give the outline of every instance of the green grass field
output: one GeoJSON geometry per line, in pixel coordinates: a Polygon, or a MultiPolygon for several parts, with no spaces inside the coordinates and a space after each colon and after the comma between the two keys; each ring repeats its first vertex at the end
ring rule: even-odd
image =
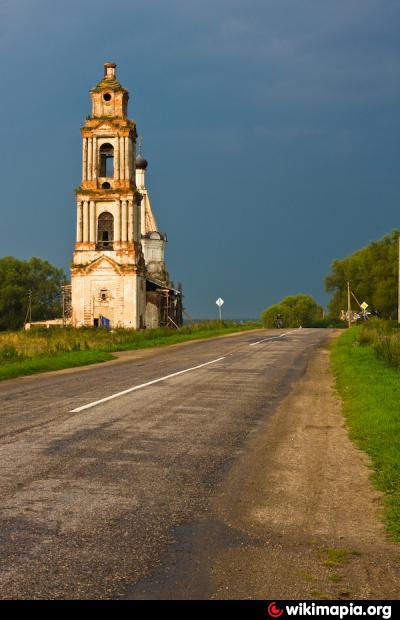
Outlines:
{"type": "Polygon", "coordinates": [[[190,340],[202,339],[260,328],[258,323],[246,323],[240,324],[227,321],[206,321],[174,330],[164,328],[140,331],[118,329],[118,330],[59,328],[0,333],[0,380],[10,379],[20,376],[96,363],[112,359],[114,351],[133,350],[179,343],[190,340]]]}
{"type": "Polygon", "coordinates": [[[385,493],[385,519],[387,528],[396,540],[400,541],[400,371],[390,367],[382,360],[378,358],[372,345],[361,345],[358,340],[359,328],[353,328],[343,333],[333,344],[331,360],[334,373],[336,377],[337,388],[344,402],[344,413],[347,420],[351,438],[370,456],[373,468],[373,480],[377,488],[385,493]]]}

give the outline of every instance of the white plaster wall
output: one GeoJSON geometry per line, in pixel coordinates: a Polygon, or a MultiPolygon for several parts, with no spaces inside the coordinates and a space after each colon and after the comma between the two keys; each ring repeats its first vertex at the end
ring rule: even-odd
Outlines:
{"type": "Polygon", "coordinates": [[[146,211],[148,198],[147,193],[147,191],[143,191],[142,187],[141,189],[142,199],[140,206],[141,214],[141,234],[144,235],[146,234],[146,211]]]}
{"type": "Polygon", "coordinates": [[[84,290],[84,279],[80,277],[72,277],[71,280],[72,309],[72,324],[77,327],[80,327],[84,325],[84,309],[85,305],[84,290]]]}
{"type": "Polygon", "coordinates": [[[100,147],[104,144],[110,144],[113,146],[114,150],[114,159],[115,157],[115,152],[117,148],[117,145],[118,137],[114,137],[107,135],[102,136],[96,133],[97,141],[97,148],[99,153],[100,147]]]}
{"type": "Polygon", "coordinates": [[[73,324],[77,326],[93,326],[95,318],[102,314],[111,320],[111,327],[121,327],[138,329],[140,325],[140,315],[145,316],[145,292],[142,285],[143,277],[134,274],[120,275],[111,268],[101,263],[97,269],[86,275],[77,275],[72,277],[72,290],[73,324]],[[100,300],[100,290],[107,290],[109,297],[105,303],[100,300]]]}
{"type": "Polygon", "coordinates": [[[150,239],[144,238],[146,239],[142,239],[142,244],[145,261],[146,265],[150,262],[156,261],[157,262],[164,262],[165,246],[165,240],[160,240],[150,239]]]}
{"type": "Polygon", "coordinates": [[[138,189],[145,189],[145,172],[143,169],[137,168],[136,169],[136,185],[138,189]]]}
{"type": "Polygon", "coordinates": [[[98,217],[104,212],[108,212],[112,214],[114,219],[114,241],[116,238],[116,228],[117,214],[119,214],[121,209],[119,199],[114,201],[107,202],[103,201],[99,201],[95,203],[95,213],[96,223],[95,238],[97,242],[98,230],[98,223],[97,225],[98,217]]]}

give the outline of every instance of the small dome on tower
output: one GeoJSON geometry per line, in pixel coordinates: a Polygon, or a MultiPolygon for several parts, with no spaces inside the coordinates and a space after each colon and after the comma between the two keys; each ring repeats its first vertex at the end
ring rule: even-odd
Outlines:
{"type": "Polygon", "coordinates": [[[146,170],[148,165],[148,162],[143,156],[140,152],[136,159],[136,168],[146,170]]]}

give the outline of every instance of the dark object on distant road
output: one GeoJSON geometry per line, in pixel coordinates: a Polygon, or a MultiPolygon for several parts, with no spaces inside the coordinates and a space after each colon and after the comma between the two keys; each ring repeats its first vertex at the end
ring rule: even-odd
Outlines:
{"type": "Polygon", "coordinates": [[[284,325],[282,315],[278,314],[277,314],[275,318],[275,324],[276,328],[280,329],[283,328],[284,325]]]}

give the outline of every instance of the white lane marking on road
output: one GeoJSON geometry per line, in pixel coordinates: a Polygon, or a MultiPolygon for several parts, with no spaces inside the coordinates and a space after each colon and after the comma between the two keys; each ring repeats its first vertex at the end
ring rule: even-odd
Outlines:
{"type": "Polygon", "coordinates": [[[148,382],[132,387],[99,400],[95,401],[74,409],[69,411],[71,413],[77,413],[103,403],[119,397],[129,393],[168,379],[206,366],[217,362],[226,358],[224,356],[196,366],[176,372],[148,382]]]}
{"type": "Polygon", "coordinates": [[[261,340],[254,343],[250,343],[250,346],[254,346],[266,341],[275,340],[283,337],[292,333],[298,332],[298,329],[297,329],[287,332],[286,332],[277,336],[265,338],[261,340]]]}

